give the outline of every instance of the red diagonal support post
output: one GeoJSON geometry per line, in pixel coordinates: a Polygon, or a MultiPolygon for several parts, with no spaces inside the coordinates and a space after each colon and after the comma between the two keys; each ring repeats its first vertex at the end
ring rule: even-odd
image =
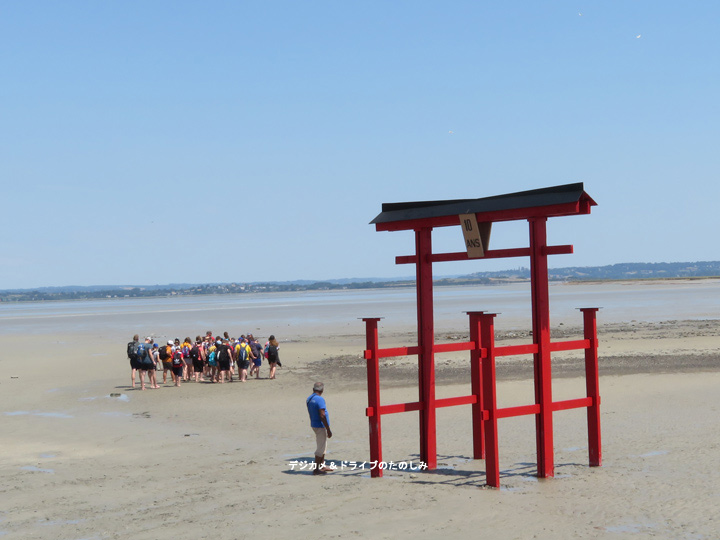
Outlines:
{"type": "Polygon", "coordinates": [[[366,325],[366,349],[369,353],[367,360],[368,402],[368,407],[373,412],[368,416],[369,426],[370,452],[370,458],[371,462],[377,462],[377,466],[371,470],[371,477],[381,477],[383,472],[379,465],[382,460],[382,448],[380,402],[379,369],[379,362],[378,351],[379,347],[378,328],[378,322],[381,318],[362,318],[366,325]]]}
{"type": "Polygon", "coordinates": [[[415,231],[417,260],[416,265],[417,308],[419,359],[419,400],[422,404],[419,414],[420,432],[420,459],[427,465],[428,469],[435,469],[437,465],[436,438],[435,381],[434,352],[434,323],[433,300],[432,265],[430,258],[432,251],[431,234],[433,228],[423,228],[415,231]]]}
{"type": "Polygon", "coordinates": [[[471,387],[472,395],[476,398],[476,402],[472,406],[473,457],[475,459],[485,459],[485,443],[484,430],[483,407],[482,396],[483,396],[481,360],[482,362],[481,328],[481,317],[484,312],[468,312],[470,327],[469,331],[470,341],[474,343],[474,348],[470,350],[471,368],[471,387]]]}
{"type": "Polygon", "coordinates": [[[538,477],[554,477],[554,467],[551,366],[549,298],[546,227],[547,217],[529,218],[530,231],[531,271],[531,288],[533,323],[533,342],[538,346],[538,352],[534,354],[535,398],[539,408],[539,413],[536,417],[536,432],[537,468],[538,477]]]}
{"type": "Polygon", "coordinates": [[[584,338],[590,341],[590,347],[586,349],[585,354],[586,382],[587,396],[592,398],[592,403],[587,409],[588,432],[589,466],[601,466],[602,462],[601,432],[600,423],[600,408],[598,354],[597,323],[596,315],[599,308],[581,308],[584,319],[584,338]]]}
{"type": "Polygon", "coordinates": [[[494,320],[495,314],[484,314],[480,316],[481,322],[481,344],[487,353],[482,363],[483,407],[488,416],[484,426],[486,458],[486,483],[493,487],[500,487],[499,470],[498,429],[497,404],[497,393],[495,361],[494,320]]]}

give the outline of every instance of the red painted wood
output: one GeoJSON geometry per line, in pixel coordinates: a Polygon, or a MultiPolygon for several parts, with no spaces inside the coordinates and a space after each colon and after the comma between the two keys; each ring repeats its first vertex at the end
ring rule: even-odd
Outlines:
{"type": "Polygon", "coordinates": [[[590,345],[590,341],[585,339],[586,340],[576,340],[572,341],[556,342],[550,343],[550,350],[554,352],[558,351],[577,350],[587,349],[590,345]]]}
{"type": "MultiPolygon", "coordinates": [[[[419,352],[419,347],[414,346],[412,347],[399,347],[395,348],[379,349],[377,353],[378,358],[383,358],[405,356],[417,355],[419,352]]],[[[368,351],[365,351],[365,358],[367,358],[368,351]]]]}
{"type": "Polygon", "coordinates": [[[534,355],[535,389],[536,402],[540,407],[540,411],[536,418],[536,445],[538,465],[538,476],[544,478],[554,476],[554,465],[551,367],[549,298],[548,281],[548,261],[545,253],[546,241],[546,218],[534,218],[529,220],[530,230],[531,264],[531,293],[533,320],[533,342],[538,346],[538,350],[534,355]]]}
{"type": "MultiPolygon", "coordinates": [[[[500,408],[497,409],[496,416],[498,419],[529,415],[535,415],[540,413],[540,405],[536,404],[528,405],[500,408]]],[[[592,398],[587,397],[553,402],[552,407],[553,411],[569,410],[578,408],[593,407],[595,400],[592,398]]],[[[423,409],[423,404],[420,402],[410,402],[406,403],[383,405],[379,407],[379,414],[382,415],[416,411],[423,409]]],[[[436,399],[436,408],[440,408],[463,405],[478,405],[477,396],[474,395],[436,399]]],[[[371,407],[366,407],[366,416],[374,416],[376,408],[371,407]]],[[[479,418],[488,417],[487,411],[480,410],[479,418]]]]}
{"type": "Polygon", "coordinates": [[[592,403],[587,409],[589,461],[590,466],[602,466],[602,452],[600,418],[599,373],[598,364],[598,353],[597,324],[596,317],[598,308],[585,308],[581,309],[584,319],[584,336],[591,344],[585,351],[586,385],[587,396],[592,399],[592,403]]]}
{"type": "MultiPolygon", "coordinates": [[[[471,404],[473,419],[473,455],[477,458],[485,455],[488,485],[499,486],[498,419],[524,415],[534,415],[536,420],[536,441],[538,461],[538,477],[554,476],[553,412],[584,407],[588,409],[589,458],[591,466],[599,466],[601,462],[601,444],[600,435],[596,308],[583,309],[585,320],[584,340],[551,343],[547,256],[574,252],[571,245],[547,246],[546,230],[548,217],[590,213],[593,202],[588,198],[574,203],[475,214],[479,223],[527,219],[530,227],[530,248],[487,250],[485,259],[530,256],[533,327],[533,344],[495,347],[493,315],[470,311],[470,340],[466,342],[435,344],[433,304],[432,262],[468,260],[466,252],[432,254],[432,228],[459,225],[458,215],[376,224],[376,230],[415,230],[415,255],[396,257],[397,264],[416,264],[418,343],[417,347],[402,347],[379,349],[377,341],[377,318],[373,327],[368,329],[368,346],[364,354],[368,362],[369,405],[365,411],[371,424],[371,460],[375,454],[381,458],[380,418],[384,414],[419,411],[420,433],[420,457],[431,470],[437,467],[436,408],[471,404]],[[495,363],[498,356],[533,354],[535,393],[535,404],[498,409],[497,405],[495,363]],[[410,403],[380,405],[379,390],[379,358],[418,355],[419,401],[410,403]],[[552,401],[551,352],[585,349],[587,397],[556,402],[552,401]],[[435,353],[470,351],[472,395],[437,399],[435,393],[435,353]]],[[[378,467],[376,477],[383,474],[378,467]]]]}
{"type": "Polygon", "coordinates": [[[424,404],[421,402],[408,402],[410,403],[405,403],[385,405],[381,406],[379,411],[380,415],[401,413],[403,412],[420,411],[424,410],[424,404]]]}
{"type": "Polygon", "coordinates": [[[496,385],[494,327],[494,320],[495,314],[486,314],[479,315],[480,323],[480,342],[487,352],[487,356],[482,362],[482,396],[483,410],[488,413],[488,417],[484,422],[484,429],[486,461],[486,481],[488,485],[495,487],[500,486],[499,471],[498,424],[496,385]]]}
{"type": "MultiPolygon", "coordinates": [[[[385,358],[417,355],[420,351],[420,347],[416,346],[411,347],[399,347],[395,348],[379,349],[377,352],[377,358],[385,358]]],[[[434,346],[434,353],[442,353],[464,351],[475,349],[475,343],[471,341],[469,342],[463,342],[436,344],[434,346]]],[[[369,350],[364,350],[364,358],[368,359],[371,354],[369,350]]]]}
{"type": "MultiPolygon", "coordinates": [[[[514,248],[510,249],[489,250],[485,252],[485,256],[481,259],[493,259],[504,258],[525,257],[530,255],[530,248],[514,248]]],[[[453,252],[455,253],[436,254],[432,254],[430,258],[431,262],[446,262],[470,260],[479,260],[469,258],[466,252],[453,252]]],[[[545,252],[549,255],[571,254],[575,251],[572,245],[558,245],[556,246],[548,246],[545,252]]],[[[395,260],[396,264],[416,264],[416,258],[413,254],[409,256],[397,256],[395,260]]]]}
{"type": "Polygon", "coordinates": [[[468,396],[461,396],[445,398],[436,399],[436,408],[448,407],[462,405],[472,405],[476,403],[477,398],[473,394],[468,396]]]}
{"type": "Polygon", "coordinates": [[[592,403],[592,398],[586,398],[581,398],[554,402],[552,406],[554,412],[555,411],[569,410],[571,409],[589,407],[592,403]]]}
{"type": "Polygon", "coordinates": [[[488,352],[481,347],[481,316],[483,312],[468,312],[470,328],[469,329],[470,341],[474,346],[470,353],[471,371],[471,391],[475,401],[472,407],[473,459],[485,459],[485,436],[484,431],[485,425],[484,421],[482,392],[483,388],[482,379],[482,361],[483,353],[488,352]]]}
{"type": "MultiPolygon", "coordinates": [[[[533,354],[538,352],[538,344],[528,344],[496,347],[496,357],[529,354],[533,354]]],[[[548,343],[549,351],[563,351],[581,349],[586,349],[589,345],[588,340],[575,340],[577,341],[556,342],[548,343]]]]}
{"type": "Polygon", "coordinates": [[[442,353],[451,352],[466,351],[475,349],[475,343],[472,339],[468,342],[459,342],[451,343],[435,344],[434,349],[435,353],[442,353]]]}
{"type": "MultiPolygon", "coordinates": [[[[379,366],[377,351],[379,347],[378,328],[378,318],[366,318],[362,320],[366,323],[366,349],[370,353],[367,359],[368,399],[368,410],[376,411],[381,410],[380,403],[379,366]]],[[[369,427],[370,449],[370,461],[382,462],[381,414],[379,414],[368,415],[369,427]]],[[[371,477],[382,477],[382,469],[377,467],[371,470],[371,477]]]]}
{"type": "Polygon", "coordinates": [[[524,344],[522,345],[516,345],[508,346],[496,347],[495,352],[495,357],[508,356],[527,354],[532,354],[538,352],[538,346],[535,344],[524,344]]]}
{"type": "MultiPolygon", "coordinates": [[[[382,405],[378,410],[378,414],[383,415],[425,410],[423,402],[409,402],[405,403],[382,405]]],[[[476,396],[472,395],[468,396],[464,396],[436,399],[435,404],[435,408],[441,408],[462,405],[472,405],[476,403],[476,396]]],[[[369,406],[366,410],[366,415],[371,416],[375,414],[375,409],[369,406]]]]}
{"type": "MultiPolygon", "coordinates": [[[[498,419],[529,415],[535,415],[540,413],[540,405],[536,404],[528,405],[500,408],[496,409],[496,416],[498,419]]],[[[589,397],[553,402],[552,407],[553,411],[558,411],[589,407],[594,406],[594,399],[589,397]]],[[[478,403],[476,395],[453,397],[436,399],[436,408],[440,408],[463,405],[480,405],[482,408],[482,403],[478,403]]],[[[410,402],[408,403],[394,404],[384,405],[379,408],[379,415],[393,414],[421,410],[424,404],[418,402],[410,402]]],[[[376,410],[372,407],[366,407],[366,416],[373,416],[376,410]]],[[[483,411],[480,407],[479,412],[479,419],[488,417],[487,411],[483,411]]],[[[484,459],[482,457],[474,459],[484,459]]]]}
{"type": "Polygon", "coordinates": [[[528,415],[538,415],[540,411],[540,407],[537,403],[532,405],[529,405],[510,407],[498,409],[497,416],[499,418],[505,418],[528,415]]]}
{"type": "Polygon", "coordinates": [[[574,249],[573,245],[558,245],[554,246],[546,246],[543,251],[545,255],[573,254],[574,253],[574,249]]]}
{"type": "Polygon", "coordinates": [[[434,346],[434,321],[432,267],[429,257],[432,252],[431,228],[423,228],[415,231],[417,263],[416,269],[417,307],[419,359],[419,401],[425,405],[420,412],[420,458],[430,470],[437,468],[436,434],[435,385],[434,346]]]}

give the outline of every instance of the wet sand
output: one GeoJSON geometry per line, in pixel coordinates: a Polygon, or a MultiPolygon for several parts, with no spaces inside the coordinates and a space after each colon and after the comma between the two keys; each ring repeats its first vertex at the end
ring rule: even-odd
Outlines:
{"type": "MultiPolygon", "coordinates": [[[[128,337],[110,328],[103,334],[79,330],[43,335],[6,334],[1,336],[0,418],[1,472],[0,537],[53,539],[288,538],[460,538],[480,534],[493,538],[716,538],[720,480],[717,464],[720,435],[719,320],[648,320],[613,320],[600,323],[603,467],[588,468],[585,411],[563,411],[555,414],[555,479],[537,479],[533,419],[525,417],[500,420],[501,490],[486,488],[483,462],[471,460],[470,407],[455,407],[438,410],[438,471],[388,471],[383,479],[370,479],[368,470],[345,468],[325,477],[314,477],[296,463],[311,460],[314,447],[304,402],[315,379],[324,379],[334,435],[326,457],[337,464],[369,461],[362,327],[348,330],[344,321],[327,332],[291,332],[280,344],[283,367],[275,381],[264,379],[220,385],[191,383],[147,391],[129,388],[130,372],[123,348],[128,337]]],[[[383,416],[384,460],[418,462],[417,412],[383,416]]],[[[500,407],[532,403],[531,358],[520,357],[498,363],[500,407]]],[[[412,357],[385,360],[381,368],[383,403],[417,400],[416,361],[412,357]]],[[[459,352],[437,357],[438,397],[465,395],[469,389],[467,357],[459,352]]],[[[571,352],[553,357],[554,398],[583,397],[582,358],[571,352]]],[[[412,344],[415,337],[402,326],[383,321],[380,346],[412,344]]],[[[527,343],[527,330],[505,328],[496,337],[501,344],[527,343]]],[[[553,327],[553,339],[577,339],[581,329],[568,322],[553,327]]],[[[438,333],[438,342],[467,339],[461,328],[438,333]]]]}

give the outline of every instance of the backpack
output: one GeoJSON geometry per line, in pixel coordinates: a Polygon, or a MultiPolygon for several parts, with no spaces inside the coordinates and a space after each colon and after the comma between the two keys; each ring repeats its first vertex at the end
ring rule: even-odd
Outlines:
{"type": "Polygon", "coordinates": [[[169,357],[167,349],[167,345],[163,347],[159,348],[159,357],[161,361],[166,361],[169,357]]]}
{"type": "Polygon", "coordinates": [[[142,357],[141,362],[142,365],[155,367],[155,363],[153,357],[153,353],[152,348],[147,350],[144,347],[143,350],[145,351],[145,355],[142,357]]]}
{"type": "Polygon", "coordinates": [[[269,341],[265,346],[263,350],[263,355],[265,359],[268,359],[269,345],[269,341]]]}
{"type": "Polygon", "coordinates": [[[216,351],[214,350],[210,352],[208,356],[208,364],[213,367],[216,366],[216,351]]]}
{"type": "Polygon", "coordinates": [[[173,368],[174,367],[178,367],[183,365],[183,363],[182,354],[180,350],[177,350],[173,356],[172,361],[173,368]]]}
{"type": "Polygon", "coordinates": [[[127,343],[127,356],[130,360],[135,358],[135,348],[136,342],[132,341],[127,343]]]}
{"type": "Polygon", "coordinates": [[[247,360],[247,349],[245,345],[243,344],[241,344],[239,353],[239,357],[241,361],[243,361],[247,360]]]}
{"type": "Polygon", "coordinates": [[[138,342],[137,347],[135,353],[135,358],[140,361],[144,360],[145,359],[147,355],[147,351],[144,344],[138,342]]]}
{"type": "Polygon", "coordinates": [[[190,358],[194,361],[197,361],[200,357],[200,352],[199,348],[197,344],[196,344],[190,349],[189,354],[190,358]]]}
{"type": "Polygon", "coordinates": [[[188,358],[190,355],[190,347],[187,345],[183,345],[182,348],[182,357],[184,358],[188,358]]]}

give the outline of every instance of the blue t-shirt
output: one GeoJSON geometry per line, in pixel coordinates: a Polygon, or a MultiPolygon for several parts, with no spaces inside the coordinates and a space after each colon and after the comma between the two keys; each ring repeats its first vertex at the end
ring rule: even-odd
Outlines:
{"type": "Polygon", "coordinates": [[[317,394],[314,393],[308,397],[306,401],[311,422],[311,427],[316,428],[323,428],[324,426],[321,419],[320,410],[325,410],[325,416],[328,426],[330,425],[329,416],[324,398],[317,394]]]}

